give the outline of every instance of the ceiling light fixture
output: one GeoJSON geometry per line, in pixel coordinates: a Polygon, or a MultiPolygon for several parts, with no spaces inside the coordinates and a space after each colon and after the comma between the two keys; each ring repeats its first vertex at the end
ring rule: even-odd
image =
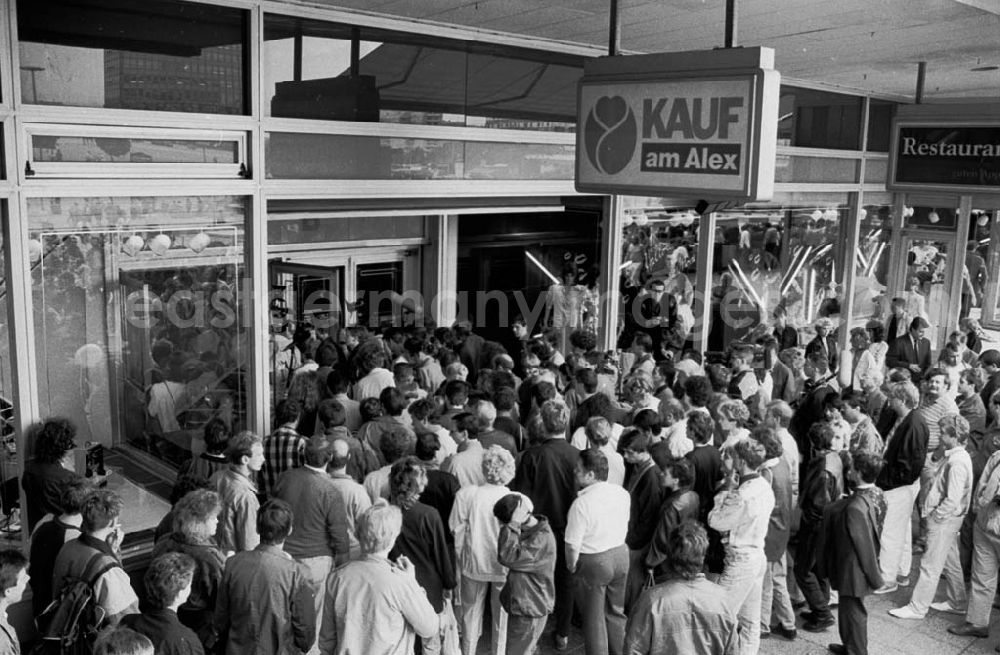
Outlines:
{"type": "Polygon", "coordinates": [[[1000,65],[988,65],[986,66],[980,66],[970,69],[971,72],[986,72],[1000,70],[1000,65]]]}

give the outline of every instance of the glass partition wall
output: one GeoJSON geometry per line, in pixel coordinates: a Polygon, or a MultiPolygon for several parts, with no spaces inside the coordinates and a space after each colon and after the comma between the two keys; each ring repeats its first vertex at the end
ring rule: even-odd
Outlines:
{"type": "Polygon", "coordinates": [[[247,372],[249,343],[244,314],[243,254],[246,201],[233,195],[208,197],[81,197],[28,199],[27,204],[40,411],[43,416],[67,416],[76,420],[80,442],[91,441],[110,447],[128,444],[175,465],[204,449],[202,430],[207,422],[218,417],[237,430],[247,425],[247,372]]]}

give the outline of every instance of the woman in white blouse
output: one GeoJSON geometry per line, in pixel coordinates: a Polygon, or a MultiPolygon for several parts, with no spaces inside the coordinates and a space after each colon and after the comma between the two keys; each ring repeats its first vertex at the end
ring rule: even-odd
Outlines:
{"type": "Polygon", "coordinates": [[[842,353],[838,375],[838,381],[842,388],[848,388],[861,389],[858,380],[865,376],[871,375],[871,372],[880,368],[875,356],[870,349],[870,336],[865,327],[856,327],[851,330],[850,337],[851,347],[842,353]]]}

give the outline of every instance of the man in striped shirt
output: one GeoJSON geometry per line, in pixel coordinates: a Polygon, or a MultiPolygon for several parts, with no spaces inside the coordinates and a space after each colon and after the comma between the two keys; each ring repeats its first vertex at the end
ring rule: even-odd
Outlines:
{"type": "MultiPolygon", "coordinates": [[[[940,421],[944,416],[960,414],[957,405],[947,392],[950,386],[950,378],[942,368],[930,368],[924,377],[923,395],[920,405],[916,410],[928,428],[927,458],[920,477],[921,482],[918,502],[922,504],[928,492],[940,459],[940,454],[934,459],[940,440],[940,421]]],[[[927,536],[927,520],[922,517],[920,521],[920,535],[914,540],[918,551],[922,551],[926,544],[927,536]]]]}
{"type": "Polygon", "coordinates": [[[285,399],[278,404],[276,412],[279,426],[273,433],[264,440],[264,465],[261,473],[262,491],[265,497],[271,496],[281,474],[290,469],[302,466],[307,439],[300,435],[296,429],[301,409],[299,404],[296,400],[285,399]]]}

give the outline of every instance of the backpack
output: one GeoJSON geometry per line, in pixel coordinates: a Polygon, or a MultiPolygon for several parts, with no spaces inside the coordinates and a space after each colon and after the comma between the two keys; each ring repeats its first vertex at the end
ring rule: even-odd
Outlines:
{"type": "Polygon", "coordinates": [[[90,655],[93,651],[93,644],[106,619],[104,610],[98,606],[94,594],[94,586],[99,578],[110,570],[120,565],[116,559],[102,552],[96,552],[89,559],[81,577],[67,576],[64,580],[60,593],[36,619],[40,640],[32,651],[32,655],[90,655]]]}

